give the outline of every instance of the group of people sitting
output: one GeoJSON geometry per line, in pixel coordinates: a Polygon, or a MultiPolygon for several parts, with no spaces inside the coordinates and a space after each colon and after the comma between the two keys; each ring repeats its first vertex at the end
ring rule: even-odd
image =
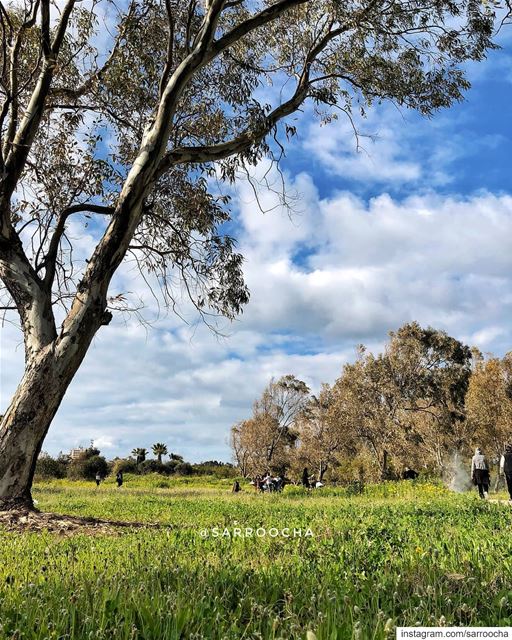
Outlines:
{"type": "Polygon", "coordinates": [[[256,492],[281,492],[284,486],[284,478],[281,476],[277,476],[273,477],[267,470],[267,473],[262,476],[258,475],[255,478],[251,483],[255,488],[256,492]]]}
{"type": "MultiPolygon", "coordinates": [[[[477,486],[480,497],[484,499],[488,497],[490,482],[490,469],[488,461],[481,448],[477,448],[472,459],[471,470],[471,478],[473,483],[477,486]]],[[[499,471],[499,475],[505,478],[510,501],[512,501],[512,444],[507,444],[500,459],[499,471]]]]}
{"type": "MultiPolygon", "coordinates": [[[[261,475],[258,474],[249,484],[255,487],[256,492],[281,492],[285,484],[291,482],[280,475],[272,476],[268,470],[265,474],[261,475]]],[[[323,483],[309,476],[308,469],[304,468],[301,478],[300,484],[308,489],[323,487],[323,483]]],[[[242,490],[239,482],[235,480],[232,487],[232,492],[237,493],[242,490]]]]}

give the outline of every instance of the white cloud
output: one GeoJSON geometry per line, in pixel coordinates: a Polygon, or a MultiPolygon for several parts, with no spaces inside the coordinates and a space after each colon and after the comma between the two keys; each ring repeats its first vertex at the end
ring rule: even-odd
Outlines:
{"type": "Polygon", "coordinates": [[[346,178],[384,183],[399,183],[417,181],[422,174],[421,164],[411,159],[409,143],[405,144],[403,139],[385,121],[393,118],[387,110],[387,116],[377,116],[377,112],[373,111],[368,120],[361,120],[356,117],[355,123],[360,136],[357,140],[352,125],[347,119],[341,119],[335,124],[318,129],[315,135],[309,135],[304,147],[309,151],[334,174],[346,178]]]}
{"type": "Polygon", "coordinates": [[[321,166],[328,175],[351,181],[366,189],[373,185],[383,185],[389,190],[407,186],[418,189],[437,188],[451,184],[463,168],[457,161],[473,156],[486,149],[493,149],[507,139],[500,133],[483,135],[472,130],[477,124],[470,122],[470,109],[458,113],[442,111],[432,119],[427,119],[408,109],[399,109],[389,104],[372,107],[364,118],[354,112],[351,123],[347,117],[340,116],[338,120],[324,127],[318,127],[317,123],[311,122],[302,146],[321,166]],[[358,138],[354,132],[354,127],[358,133],[358,138]]]}

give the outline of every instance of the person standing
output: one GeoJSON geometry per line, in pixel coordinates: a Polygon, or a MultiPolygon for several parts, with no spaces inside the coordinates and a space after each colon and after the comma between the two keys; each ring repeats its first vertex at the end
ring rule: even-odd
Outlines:
{"type": "Polygon", "coordinates": [[[503,455],[501,456],[500,465],[500,473],[505,476],[510,501],[512,501],[512,444],[506,444],[503,455]]]}
{"type": "Polygon", "coordinates": [[[485,456],[480,448],[476,448],[475,453],[472,459],[471,471],[471,475],[473,482],[478,488],[480,498],[484,499],[488,497],[489,485],[490,484],[489,467],[487,460],[485,456]]]}
{"type": "Polygon", "coordinates": [[[116,475],[116,480],[117,486],[118,488],[122,486],[123,482],[123,473],[122,471],[118,471],[116,475]]]}
{"type": "Polygon", "coordinates": [[[304,488],[310,489],[309,475],[307,467],[303,469],[301,481],[304,488]]]}
{"type": "Polygon", "coordinates": [[[99,487],[102,479],[100,473],[98,472],[95,477],[96,486],[99,487]]]}

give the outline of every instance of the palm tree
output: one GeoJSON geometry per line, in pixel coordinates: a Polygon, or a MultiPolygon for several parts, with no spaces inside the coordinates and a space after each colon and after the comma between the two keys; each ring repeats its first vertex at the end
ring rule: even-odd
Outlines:
{"type": "Polygon", "coordinates": [[[143,448],[135,448],[131,451],[132,455],[136,457],[136,464],[138,465],[143,462],[145,461],[147,454],[147,449],[143,448]]]}
{"type": "Polygon", "coordinates": [[[158,457],[157,458],[159,463],[162,463],[162,456],[167,454],[168,450],[166,445],[162,443],[157,443],[152,446],[152,448],[153,454],[158,457]]]}

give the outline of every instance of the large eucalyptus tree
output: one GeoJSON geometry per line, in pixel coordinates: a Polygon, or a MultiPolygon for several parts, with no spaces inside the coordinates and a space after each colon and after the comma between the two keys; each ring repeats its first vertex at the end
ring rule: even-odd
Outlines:
{"type": "Polygon", "coordinates": [[[157,274],[165,301],[172,305],[176,281],[185,285],[198,308],[234,317],[249,299],[241,271],[242,259],[220,227],[230,218],[226,199],[209,190],[210,176],[233,182],[241,169],[279,151],[296,126],[287,119],[309,100],[318,116],[327,120],[340,111],[349,117],[354,108],[362,110],[384,98],[427,115],[458,100],[468,86],[462,67],[466,60],[481,60],[490,46],[494,19],[492,4],[475,0],[136,0],[23,0],[0,6],[0,276],[5,288],[5,306],[19,315],[25,343],[26,370],[0,424],[0,501],[6,506],[31,505],[31,485],[36,458],[52,420],[98,329],[110,323],[109,288],[114,273],[130,253],[143,269],[157,274]],[[90,219],[97,245],[84,262],[75,261],[68,227],[82,228],[90,219]]]}

